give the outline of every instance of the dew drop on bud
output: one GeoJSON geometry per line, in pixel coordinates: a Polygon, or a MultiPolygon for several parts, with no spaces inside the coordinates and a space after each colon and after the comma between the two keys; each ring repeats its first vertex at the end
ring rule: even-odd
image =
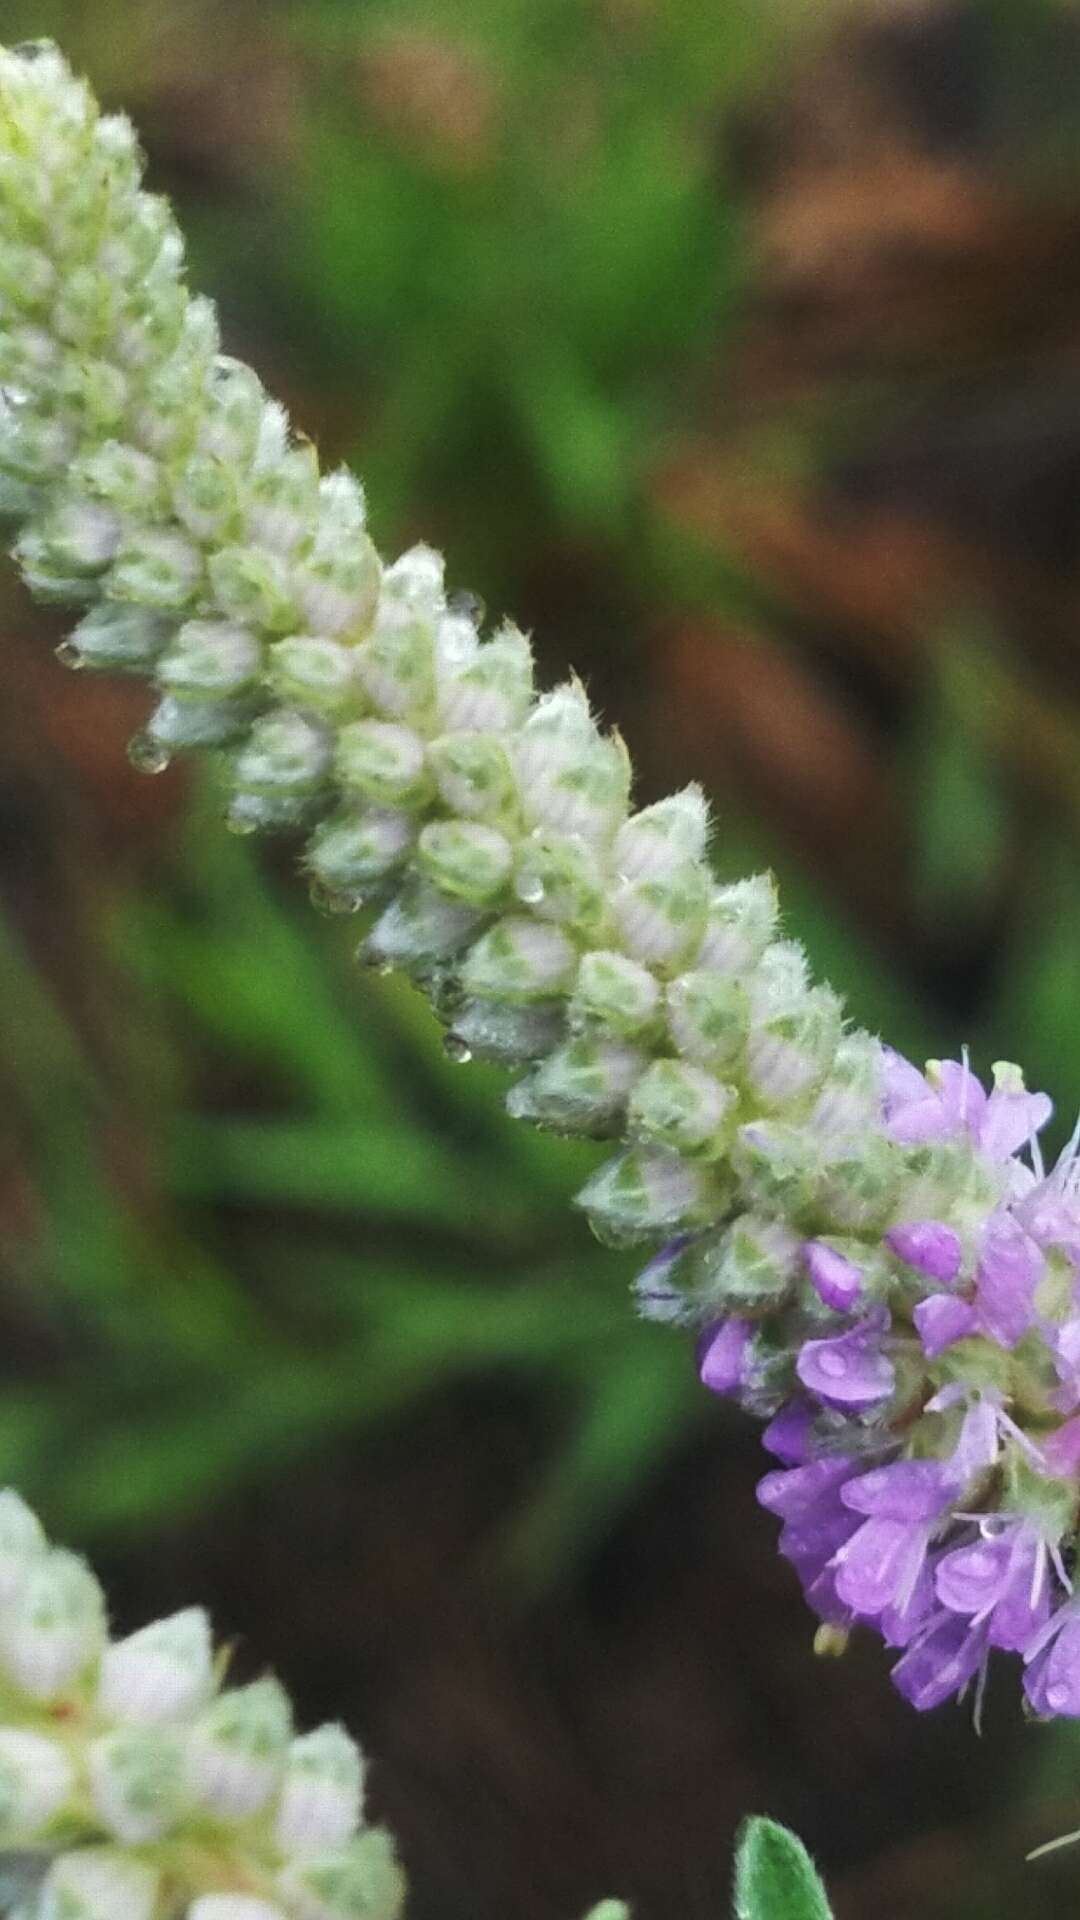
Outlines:
{"type": "Polygon", "coordinates": [[[449,612],[471,620],[478,627],[483,623],[486,612],[486,604],[479,595],[468,589],[460,589],[447,596],[447,607],[449,612]]]}
{"type": "Polygon", "coordinates": [[[546,890],[542,881],[537,877],[528,879],[525,883],[518,886],[517,890],[519,898],[527,905],[532,906],[538,905],[544,900],[546,890]]]}
{"type": "Polygon", "coordinates": [[[468,1064],[472,1059],[472,1050],[462,1038],[451,1031],[443,1038],[443,1045],[444,1051],[448,1058],[456,1064],[468,1064]]]}
{"type": "Polygon", "coordinates": [[[224,823],[228,831],[239,837],[245,837],[256,833],[258,829],[258,824],[255,818],[248,812],[230,808],[225,815],[224,823]]]}
{"type": "Polygon", "coordinates": [[[149,774],[158,774],[164,772],[170,764],[171,756],[166,747],[154,736],[146,731],[133,737],[128,746],[128,757],[130,762],[138,771],[149,774]]]}
{"type": "Polygon", "coordinates": [[[85,656],[75,642],[70,639],[66,639],[55,646],[54,655],[58,662],[67,668],[74,671],[80,670],[86,666],[85,656]]]}

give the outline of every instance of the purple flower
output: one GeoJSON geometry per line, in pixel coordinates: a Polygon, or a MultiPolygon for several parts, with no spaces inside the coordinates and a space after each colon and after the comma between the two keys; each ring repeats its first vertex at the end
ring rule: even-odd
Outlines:
{"type": "Polygon", "coordinates": [[[991,1338],[1011,1350],[1022,1337],[1032,1322],[1035,1290],[1045,1267],[1044,1257],[1035,1243],[1011,1214],[1001,1208],[989,1218],[983,1233],[977,1272],[976,1307],[980,1328],[991,1338]]]}
{"type": "Polygon", "coordinates": [[[905,1222],[890,1229],[885,1236],[886,1243],[897,1256],[909,1266],[931,1279],[947,1285],[951,1284],[959,1274],[962,1257],[960,1237],[944,1223],[931,1220],[905,1222]]]}
{"type": "Polygon", "coordinates": [[[1047,1122],[1053,1105],[1045,1094],[1026,1092],[1017,1074],[998,1069],[998,1080],[990,1096],[965,1062],[943,1061],[935,1065],[933,1078],[923,1075],[901,1056],[885,1048],[884,1116],[890,1137],[900,1144],[918,1144],[952,1138],[963,1131],[993,1161],[1004,1162],[1024,1147],[1047,1122]]]}
{"type": "Polygon", "coordinates": [[[974,1307],[955,1295],[938,1293],[927,1296],[915,1306],[912,1315],[926,1357],[933,1360],[950,1346],[972,1334],[977,1328],[977,1317],[974,1307]]]}
{"type": "Polygon", "coordinates": [[[943,1609],[931,1617],[892,1671],[892,1681],[905,1699],[919,1711],[929,1710],[943,1703],[968,1683],[982,1664],[987,1652],[988,1634],[985,1625],[972,1627],[960,1616],[943,1609]]]}
{"type": "Polygon", "coordinates": [[[802,1399],[793,1399],[785,1404],[767,1425],[762,1434],[763,1445],[787,1466],[804,1465],[811,1457],[812,1432],[814,1412],[809,1402],[802,1399]]]}
{"type": "Polygon", "coordinates": [[[1061,1605],[1025,1652],[1027,1667],[1024,1684],[1027,1697],[1037,1713],[1080,1718],[1080,1610],[1074,1600],[1061,1605]]]}
{"type": "Polygon", "coordinates": [[[803,1261],[810,1281],[824,1304],[839,1312],[849,1312],[858,1300],[863,1290],[863,1277],[861,1268],[822,1241],[807,1241],[803,1248],[803,1261]]]}
{"type": "Polygon", "coordinates": [[[938,1600],[950,1611],[969,1616],[973,1624],[987,1621],[989,1642],[995,1646],[1023,1652],[1046,1622],[1050,1611],[1049,1551],[1046,1539],[1032,1523],[1019,1517],[1003,1523],[1000,1533],[990,1533],[944,1554],[938,1561],[935,1579],[938,1600]]]}
{"type": "Polygon", "coordinates": [[[699,1346],[699,1374],[704,1385],[712,1391],[724,1395],[734,1394],[746,1382],[749,1351],[753,1330],[750,1322],[739,1318],[731,1318],[708,1329],[699,1346]]]}
{"type": "Polygon", "coordinates": [[[838,1498],[841,1488],[854,1469],[854,1462],[846,1456],[822,1457],[806,1466],[770,1473],[760,1482],[756,1493],[761,1504],[784,1519],[778,1548],[794,1567],[809,1603],[822,1619],[837,1624],[848,1624],[852,1613],[837,1593],[832,1561],[858,1523],[838,1498]]]}
{"type": "Polygon", "coordinates": [[[884,1323],[879,1315],[838,1336],[804,1342],[796,1362],[796,1372],[801,1383],[826,1405],[841,1409],[865,1409],[889,1397],[895,1384],[895,1369],[879,1347],[884,1323]]]}
{"type": "Polygon", "coordinates": [[[873,1618],[892,1608],[902,1615],[910,1607],[923,1570],[931,1537],[960,1484],[955,1470],[938,1461],[899,1461],[852,1479],[840,1489],[840,1500],[850,1510],[867,1517],[836,1554],[836,1585],[839,1596],[858,1615],[873,1618]]]}

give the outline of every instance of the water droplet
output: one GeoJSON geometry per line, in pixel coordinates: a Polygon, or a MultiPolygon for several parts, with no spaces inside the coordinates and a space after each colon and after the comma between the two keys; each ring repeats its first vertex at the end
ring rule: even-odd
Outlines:
{"type": "Polygon", "coordinates": [[[228,809],[225,816],[225,825],[228,831],[237,836],[243,837],[254,834],[258,829],[258,822],[252,815],[233,806],[228,809]]]}
{"type": "Polygon", "coordinates": [[[171,754],[159,739],[149,732],[142,732],[133,737],[128,746],[128,759],[138,771],[148,774],[158,774],[164,772],[170,764],[171,754]]]}
{"type": "Polygon", "coordinates": [[[444,1037],[443,1044],[444,1051],[448,1058],[456,1064],[467,1064],[473,1059],[472,1048],[457,1034],[450,1032],[444,1037]]]}
{"type": "Polygon", "coordinates": [[[310,899],[317,910],[329,916],[345,915],[357,912],[363,905],[363,896],[354,890],[334,887],[319,877],[314,877],[309,884],[310,899]]]}
{"type": "Polygon", "coordinates": [[[468,589],[458,589],[447,597],[447,607],[449,612],[470,620],[478,627],[483,623],[486,612],[486,604],[479,595],[468,589]]]}
{"type": "Polygon", "coordinates": [[[58,662],[70,670],[78,671],[84,668],[86,664],[85,657],[76,643],[70,638],[59,643],[54,650],[54,655],[58,662]]]}
{"type": "Polygon", "coordinates": [[[517,889],[519,898],[526,904],[532,906],[537,906],[544,900],[546,889],[542,880],[537,876],[526,875],[518,884],[517,889]]]}

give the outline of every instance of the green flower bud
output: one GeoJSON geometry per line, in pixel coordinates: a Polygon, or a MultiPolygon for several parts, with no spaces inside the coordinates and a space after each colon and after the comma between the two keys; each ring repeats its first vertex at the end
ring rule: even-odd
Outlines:
{"type": "Polygon", "coordinates": [[[269,1678],[223,1693],[196,1722],[188,1741],[186,1762],[189,1788],[218,1819],[235,1820],[247,1818],[264,1807],[281,1782],[291,1730],[291,1707],[278,1681],[269,1678]]]}
{"type": "Polygon", "coordinates": [[[131,743],[128,756],[141,771],[161,772],[174,754],[200,747],[224,746],[244,732],[251,718],[251,705],[243,700],[178,698],[168,693],[155,707],[144,729],[131,743]]]}
{"type": "Polygon", "coordinates": [[[52,1862],[42,1887],[36,1920],[152,1920],[157,1908],[161,1877],[155,1869],[113,1847],[97,1846],[62,1853],[52,1862]]]}
{"type": "Polygon", "coordinates": [[[719,1082],[704,1070],[682,1061],[660,1060],[653,1063],[638,1082],[630,1102],[628,1117],[630,1131],[694,1157],[716,1159],[729,1148],[740,1098],[735,1088],[719,1082]]]}
{"type": "Polygon", "coordinates": [[[662,1147],[642,1145],[631,1149],[602,1166],[575,1198],[575,1204],[585,1211],[594,1232],[606,1245],[625,1246],[685,1227],[699,1225],[716,1212],[717,1194],[705,1169],[662,1147]]]}
{"type": "Polygon", "coordinates": [[[357,813],[342,813],[320,823],[307,846],[304,863],[328,900],[349,907],[359,904],[368,888],[376,886],[399,868],[410,853],[415,840],[415,823],[409,814],[388,809],[370,809],[357,813]]]}
{"type": "MultiPolygon", "coordinates": [[[[902,1161],[889,1142],[876,1133],[868,1135],[838,1156],[830,1158],[819,1179],[816,1200],[827,1228],[840,1232],[875,1234],[883,1231],[890,1218],[900,1185],[902,1161]]],[[[908,1212],[907,1218],[919,1217],[908,1212]]]]}
{"type": "Polygon", "coordinates": [[[531,648],[526,637],[511,623],[504,624],[491,639],[481,645],[469,623],[444,617],[436,635],[437,708],[441,728],[447,732],[508,733],[523,722],[532,696],[533,670],[531,648]],[[466,628],[472,644],[460,638],[460,629],[466,628]]]}
{"type": "Polygon", "coordinates": [[[519,899],[540,919],[564,922],[582,934],[598,932],[604,918],[605,878],[600,860],[594,848],[580,838],[537,829],[520,845],[514,884],[519,899]]]}
{"type": "Polygon", "coordinates": [[[160,1839],[175,1825],[183,1810],[185,1798],[183,1752],[180,1740],[156,1728],[124,1728],[105,1734],[92,1742],[89,1749],[89,1771],[93,1804],[98,1817],[114,1838],[130,1846],[143,1846],[160,1839]]]}
{"type": "Polygon", "coordinates": [[[506,1098],[507,1111],[515,1118],[525,1118],[557,1130],[603,1137],[614,1131],[624,1112],[627,1099],[647,1064],[642,1051],[621,1040],[575,1036],[551,1053],[530,1075],[512,1088],[506,1098]]]}
{"type": "Polygon", "coordinates": [[[695,967],[733,974],[746,973],[758,963],[774,933],[779,911],[776,884],[772,874],[761,874],[714,890],[711,897],[703,940],[695,960],[695,967]]]}
{"type": "Polygon", "coordinates": [[[684,963],[700,944],[708,907],[709,883],[704,867],[687,861],[665,875],[620,880],[611,897],[611,911],[622,940],[632,957],[642,964],[667,971],[684,963]]]}
{"type": "Polygon", "coordinates": [[[279,556],[257,547],[234,545],[221,548],[209,557],[207,569],[211,588],[218,606],[228,619],[283,635],[299,624],[297,603],[293,597],[287,565],[279,556]]]}
{"type": "Polygon", "coordinates": [[[400,1920],[407,1886],[390,1837],[382,1828],[368,1828],[343,1850],[294,1861],[279,1875],[278,1888],[294,1920],[400,1920]]]}
{"type": "Polygon", "coordinates": [[[571,1024],[582,1027],[603,1026],[627,1037],[634,1037],[650,1031],[658,1024],[660,988],[654,976],[644,967],[616,951],[595,950],[582,957],[571,999],[569,1013],[571,1024]]]}
{"type": "Polygon", "coordinates": [[[425,762],[424,744],[420,736],[404,725],[376,720],[362,720],[345,725],[337,734],[336,775],[342,786],[386,807],[417,809],[425,805],[432,792],[432,781],[425,762]]]}
{"type": "Polygon", "coordinates": [[[695,970],[678,976],[667,988],[666,999],[669,1031],[676,1047],[683,1057],[697,1066],[717,1072],[731,1069],[741,1057],[749,1031],[750,1003],[744,988],[732,978],[719,972],[695,970]]]}
{"type": "Polygon", "coordinates": [[[105,585],[106,595],[113,600],[131,602],[154,611],[181,613],[192,603],[201,580],[202,562],[199,550],[178,532],[158,529],[144,529],[124,537],[105,585]]]}
{"type": "Polygon", "coordinates": [[[500,823],[512,823],[515,815],[516,795],[511,765],[504,742],[494,734],[463,732],[443,735],[432,742],[428,749],[428,763],[441,798],[450,811],[468,818],[500,823]]]}
{"type": "Polygon", "coordinates": [[[429,621],[392,596],[382,596],[374,630],[358,651],[358,674],[373,705],[397,719],[418,719],[427,715],[434,701],[434,630],[429,621]]]}
{"type": "Polygon", "coordinates": [[[253,369],[234,357],[218,354],[211,368],[197,433],[197,451],[220,468],[245,468],[255,453],[263,409],[267,403],[263,387],[253,369]]]}
{"type": "Polygon", "coordinates": [[[568,988],[578,964],[578,951],[567,935],[557,927],[512,914],[499,921],[472,946],[463,964],[461,978],[466,994],[515,1002],[539,1001],[568,988]]]}
{"type": "Polygon", "coordinates": [[[425,826],[420,835],[417,848],[418,866],[443,892],[476,906],[490,904],[506,887],[513,864],[513,849],[504,835],[477,822],[463,821],[444,821],[425,826]]]}
{"type": "Polygon", "coordinates": [[[75,1774],[70,1760],[58,1741],[33,1731],[3,1726],[0,1730],[0,1838],[5,1846],[17,1845],[32,1840],[67,1808],[75,1790],[75,1774]]]}
{"type": "Polygon", "coordinates": [[[793,1288],[799,1271],[801,1238],[781,1221],[745,1212],[730,1225],[703,1236],[690,1247],[680,1267],[680,1276],[703,1317],[728,1312],[749,1314],[775,1308],[793,1288]]]}
{"type": "Polygon", "coordinates": [[[229,819],[234,826],[288,824],[302,817],[309,802],[323,784],[330,768],[331,746],[326,732],[314,721],[294,711],[283,709],[267,714],[255,721],[236,755],[233,768],[234,794],[230,802],[229,819]]]}
{"type": "Polygon", "coordinates": [[[741,1190],[752,1209],[797,1221],[810,1217],[819,1167],[817,1143],[804,1124],[792,1124],[777,1120],[757,1119],[739,1128],[732,1149],[732,1165],[741,1190]]]}
{"type": "MultiPolygon", "coordinates": [[[[248,540],[279,554],[290,555],[310,533],[318,509],[318,466],[313,447],[289,447],[286,421],[281,434],[282,444],[267,457],[267,465],[257,465],[248,480],[245,505],[248,540]]],[[[285,421],[279,410],[273,410],[276,416],[285,421]]]]}
{"type": "Polygon", "coordinates": [[[237,530],[239,518],[239,485],[237,472],[215,455],[196,453],[186,461],[172,484],[172,504],[178,518],[195,539],[200,542],[227,541],[237,530]]]}
{"type": "Polygon", "coordinates": [[[799,1100],[822,1083],[839,1041],[841,1029],[841,1008],[837,997],[826,987],[813,988],[762,1018],[753,1013],[746,1052],[745,1075],[752,1094],[765,1108],[774,1109],[799,1100]]]}
{"type": "Polygon", "coordinates": [[[610,838],[624,815],[629,788],[629,766],[624,746],[618,737],[605,739],[594,725],[583,690],[574,682],[540,698],[515,739],[513,757],[524,816],[529,827],[542,827],[594,841],[610,838]]]}
{"type": "Polygon", "coordinates": [[[298,634],[275,643],[269,648],[270,682],[280,698],[310,707],[325,714],[342,714],[357,710],[362,704],[356,669],[356,653],[354,649],[327,638],[298,634]]]}
{"type": "Polygon", "coordinates": [[[703,860],[708,834],[708,815],[706,803],[700,788],[691,786],[631,816],[617,832],[612,851],[612,859],[617,873],[626,880],[654,879],[667,875],[673,866],[703,860]]]}

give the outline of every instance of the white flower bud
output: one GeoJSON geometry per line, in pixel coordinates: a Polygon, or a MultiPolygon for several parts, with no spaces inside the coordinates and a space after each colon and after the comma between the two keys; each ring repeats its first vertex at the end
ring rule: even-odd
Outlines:
{"type": "Polygon", "coordinates": [[[731,1069],[743,1052],[749,1028],[750,1006],[748,997],[742,985],[729,976],[719,972],[695,970],[676,977],[667,988],[668,1027],[675,1045],[681,1055],[698,1066],[720,1072],[731,1069]]]}
{"type": "Polygon", "coordinates": [[[573,683],[540,698],[514,742],[513,757],[525,820],[530,827],[547,827],[566,834],[579,834],[591,841],[608,839],[623,818],[629,787],[629,768],[624,746],[618,737],[604,739],[593,722],[583,690],[573,683]]]}
{"type": "Polygon", "coordinates": [[[635,880],[621,879],[611,897],[611,911],[626,949],[640,963],[665,970],[683,963],[700,942],[708,905],[708,878],[704,867],[688,862],[674,868],[665,876],[635,880]]]}
{"type": "Polygon", "coordinates": [[[258,629],[285,634],[300,624],[297,602],[292,592],[286,563],[281,557],[260,547],[232,545],[211,552],[207,565],[209,583],[218,606],[228,619],[258,629]]]}
{"type": "Polygon", "coordinates": [[[175,477],[172,488],[172,506],[179,520],[198,542],[227,541],[236,534],[239,524],[239,486],[237,473],[215,456],[197,452],[188,459],[175,477]]]}
{"type": "Polygon", "coordinates": [[[384,912],[360,948],[361,963],[387,969],[397,967],[422,977],[433,964],[449,959],[469,941],[482,921],[480,913],[465,904],[451,900],[427,883],[416,881],[406,884],[384,912]]]}
{"type": "Polygon", "coordinates": [[[262,649],[256,636],[248,628],[220,621],[192,620],[181,625],[158,661],[155,678],[162,687],[181,697],[188,694],[204,698],[232,694],[249,685],[258,673],[262,657],[262,649]]]}
{"type": "Polygon", "coordinates": [[[518,1066],[532,1060],[542,1059],[556,1046],[563,1031],[564,1022],[562,1006],[556,1002],[517,1006],[486,1000],[474,999],[466,1002],[456,1015],[445,1043],[452,1058],[465,1062],[473,1056],[508,1066],[518,1066]]]}
{"type": "Polygon", "coordinates": [[[706,927],[701,946],[695,958],[695,967],[729,973],[744,973],[755,966],[773,935],[779,912],[775,880],[771,874],[762,874],[715,889],[711,899],[706,927]]]}
{"type": "Polygon", "coordinates": [[[32,1564],[8,1611],[0,1619],[0,1656],[7,1674],[25,1693],[43,1701],[57,1696],[76,1681],[103,1644],[105,1633],[104,1599],[99,1584],[84,1561],[64,1550],[53,1549],[32,1564]]]}
{"type": "Polygon", "coordinates": [[[319,785],[330,766],[331,746],[327,733],[318,723],[293,710],[280,709],[266,714],[255,722],[236,757],[234,775],[237,787],[269,792],[307,793],[319,785]]]}
{"type": "Polygon", "coordinates": [[[408,813],[374,808],[355,814],[344,814],[320,823],[306,848],[305,863],[314,880],[326,889],[328,895],[362,896],[365,888],[376,885],[404,862],[416,838],[415,820],[408,813]]]}
{"type": "Polygon", "coordinates": [[[283,1908],[255,1896],[239,1893],[218,1893],[200,1896],[186,1910],[185,1920],[290,1920],[283,1908]]]}
{"type": "Polygon", "coordinates": [[[279,1784],[291,1729],[291,1706],[279,1683],[269,1678],[223,1693],[192,1728],[187,1757],[189,1784],[200,1800],[220,1819],[244,1819],[264,1806],[279,1784]]]}
{"type": "Polygon", "coordinates": [[[84,499],[72,499],[59,506],[42,521],[32,524],[15,545],[15,558],[39,591],[47,588],[51,580],[62,581],[98,573],[109,564],[118,546],[121,530],[120,518],[110,506],[84,499]]]}
{"type": "Polygon", "coordinates": [[[516,799],[512,769],[505,744],[494,734],[472,732],[443,734],[428,746],[428,762],[441,798],[452,813],[468,818],[500,822],[513,817],[516,799]]]}
{"type": "Polygon", "coordinates": [[[680,1272],[686,1287],[704,1312],[738,1311],[777,1304],[787,1294],[798,1276],[802,1242],[798,1235],[780,1221],[745,1213],[730,1226],[704,1236],[689,1249],[680,1272]]]}
{"type": "Polygon", "coordinates": [[[853,1141],[869,1132],[880,1121],[883,1072],[881,1044],[869,1034],[855,1033],[841,1038],[809,1119],[809,1128],[815,1139],[825,1147],[837,1147],[844,1141],[853,1141]]]}
{"type": "Polygon", "coordinates": [[[513,849],[504,835],[478,822],[453,820],[430,824],[421,831],[417,848],[417,864],[441,891],[476,906],[491,903],[505,889],[513,864],[513,849]]]}
{"type": "Polygon", "coordinates": [[[507,1110],[514,1118],[524,1118],[562,1130],[604,1136],[622,1113],[626,1100],[645,1068],[646,1060],[641,1050],[624,1041],[579,1035],[555,1050],[528,1077],[512,1088],[506,1097],[507,1110]]]}
{"type": "Polygon", "coordinates": [[[308,558],[295,562],[291,575],[291,590],[303,624],[315,633],[336,636],[347,632],[355,636],[367,631],[375,616],[379,600],[380,567],[376,551],[367,534],[359,530],[321,552],[319,537],[325,530],[316,526],[316,544],[308,558]]]}
{"type": "Polygon", "coordinates": [[[424,744],[419,735],[404,725],[376,720],[359,720],[341,728],[337,736],[336,757],[337,778],[345,788],[357,791],[380,806],[416,808],[426,802],[431,792],[431,782],[425,762],[424,744]]]}
{"type": "Polygon", "coordinates": [[[616,872],[629,881],[666,877],[673,865],[703,860],[708,836],[708,814],[706,802],[699,787],[693,785],[631,816],[618,831],[611,851],[616,872]]]}
{"type": "Polygon", "coordinates": [[[569,1009],[571,1023],[580,1027],[605,1026],[628,1037],[644,1033],[656,1024],[660,1001],[660,987],[654,976],[644,967],[616,951],[598,950],[585,954],[581,961],[569,1009]]]}
{"type": "Polygon", "coordinates": [[[182,612],[193,598],[202,573],[202,560],[198,549],[177,532],[149,528],[128,536],[122,543],[108,577],[106,591],[113,600],[130,602],[158,612],[182,612]]]}
{"type": "Polygon", "coordinates": [[[198,447],[200,453],[226,467],[245,467],[253,457],[266,396],[255,371],[243,362],[226,355],[217,355],[212,366],[199,424],[198,447]]]}
{"type": "Polygon", "coordinates": [[[595,1234],[608,1245],[630,1245],[656,1234],[701,1223],[715,1211],[716,1194],[705,1169],[662,1147],[644,1146],[632,1149],[603,1165],[575,1198],[575,1204],[585,1211],[595,1234]]]}
{"type": "Polygon", "coordinates": [[[381,596],[374,629],[358,650],[358,675],[375,708],[398,719],[416,719],[429,713],[434,697],[434,633],[429,621],[395,597],[381,596]]]}
{"type": "Polygon", "coordinates": [[[383,593],[402,604],[427,613],[433,621],[442,614],[445,606],[444,583],[444,563],[442,555],[427,545],[420,543],[405,552],[383,572],[383,593]]]}
{"type": "MultiPolygon", "coordinates": [[[[446,633],[451,621],[442,621],[436,635],[436,674],[440,725],[448,732],[468,731],[493,734],[508,733],[524,720],[532,693],[532,656],[528,639],[510,623],[503,625],[488,642],[455,654],[447,646],[446,633]]],[[[455,629],[465,623],[454,621],[455,629]]]]}
{"type": "Polygon", "coordinates": [[[157,1727],[126,1727],[104,1735],[92,1742],[87,1756],[93,1805],[100,1819],[113,1837],[127,1845],[145,1845],[161,1839],[177,1822],[186,1800],[182,1745],[174,1734],[157,1727]]]}
{"type": "Polygon", "coordinates": [[[241,700],[180,698],[167,693],[154,709],[143,732],[130,745],[129,754],[134,764],[150,771],[158,771],[167,764],[173,752],[228,743],[243,731],[250,718],[250,707],[241,700]]]}
{"type": "Polygon", "coordinates": [[[391,1838],[382,1828],[368,1828],[345,1849],[291,1862],[279,1877],[279,1887],[291,1915],[297,1920],[397,1920],[403,1909],[406,1890],[404,1876],[396,1859],[391,1838]]]}
{"type": "Polygon", "coordinates": [[[763,1019],[753,1018],[747,1045],[745,1073],[748,1086],[756,1099],[771,1110],[802,1098],[821,1082],[836,1051],[841,1031],[841,1008],[832,990],[822,987],[811,990],[763,1019]]]}
{"type": "Polygon", "coordinates": [[[341,1848],[353,1837],[361,1818],[364,1767],[360,1749],[340,1725],[327,1724],[294,1740],[288,1750],[283,1785],[275,1819],[275,1839],[283,1853],[292,1855],[341,1848]]]}
{"type": "MultiPolygon", "coordinates": [[[[829,1226],[838,1231],[873,1234],[883,1229],[893,1215],[903,1169],[902,1156],[876,1131],[863,1136],[839,1154],[832,1154],[820,1178],[816,1202],[829,1226]]],[[[906,1187],[903,1218],[926,1218],[941,1214],[938,1206],[923,1204],[928,1197],[911,1190],[909,1207],[906,1187]]]]}
{"type": "Polygon", "coordinates": [[[521,916],[507,916],[486,932],[469,951],[462,966],[462,985],[470,995],[514,1002],[542,999],[568,989],[578,967],[578,948],[560,928],[521,916]]]}
{"type": "MultiPolygon", "coordinates": [[[[246,530],[249,541],[279,554],[290,556],[310,532],[318,507],[318,466],[313,447],[290,447],[286,444],[267,449],[266,455],[257,454],[255,470],[249,478],[246,501],[246,530]]],[[[285,417],[280,408],[266,408],[263,423],[263,435],[285,417]]],[[[282,424],[281,437],[287,434],[287,424],[282,424]]]]}
{"type": "Polygon", "coordinates": [[[578,836],[567,836],[538,829],[520,845],[514,885],[519,898],[537,918],[562,922],[581,932],[597,929],[604,918],[605,878],[602,863],[596,849],[578,836]]]}
{"type": "Polygon", "coordinates": [[[716,1080],[710,1073],[683,1061],[657,1060],[646,1070],[633,1092],[628,1115],[630,1129],[682,1153],[714,1159],[730,1145],[738,1103],[737,1089],[716,1080]]]}
{"type": "Polygon", "coordinates": [[[62,1810],[72,1794],[75,1782],[73,1767],[59,1742],[32,1731],[0,1727],[0,1838],[6,1846],[31,1840],[62,1810]]]}
{"type": "Polygon", "coordinates": [[[355,710],[359,698],[355,650],[330,639],[298,634],[274,643],[269,650],[271,683],[280,697],[328,713],[336,713],[351,706],[355,710]]]}
{"type": "Polygon", "coordinates": [[[23,1584],[31,1567],[42,1560],[47,1550],[45,1533],[38,1518],[14,1489],[6,1488],[0,1490],[0,1606],[13,1598],[23,1584]]]}
{"type": "Polygon", "coordinates": [[[214,1691],[213,1653],[209,1620],[203,1608],[192,1607],[153,1622],[106,1648],[101,1664],[98,1692],[98,1709],[106,1718],[150,1726],[185,1718],[205,1705],[214,1691]]]}
{"type": "Polygon", "coordinates": [[[158,1900],[160,1876],[156,1870],[111,1846],[80,1848],[59,1855],[48,1870],[41,1892],[37,1920],[152,1920],[158,1900]]]}

